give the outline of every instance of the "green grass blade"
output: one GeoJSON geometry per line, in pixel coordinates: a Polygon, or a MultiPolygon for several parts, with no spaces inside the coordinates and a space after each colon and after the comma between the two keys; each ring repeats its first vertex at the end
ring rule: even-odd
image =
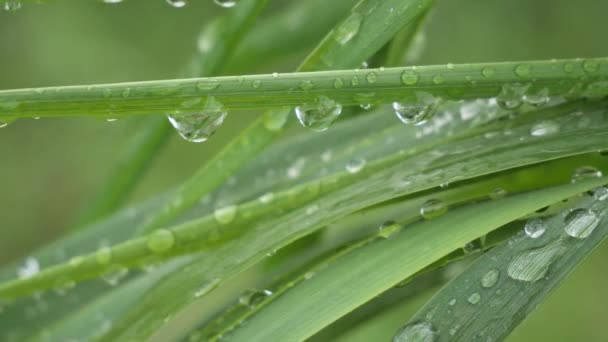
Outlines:
{"type": "MultiPolygon", "coordinates": [[[[265,113],[207,163],[202,166],[193,177],[186,181],[180,188],[178,197],[139,229],[144,233],[169,223],[177,216],[189,209],[204,195],[214,190],[231,175],[256,156],[272,142],[281,136],[290,110],[283,109],[265,113]]],[[[313,66],[309,60],[314,61],[319,51],[332,50],[332,63],[352,68],[374,53],[369,46],[378,42],[388,42],[394,33],[410,23],[402,18],[415,17],[431,4],[426,0],[391,1],[367,0],[360,0],[356,7],[370,8],[365,16],[378,16],[377,9],[374,4],[392,4],[399,12],[406,11],[405,16],[395,16],[383,21],[383,25],[390,24],[391,29],[380,32],[376,31],[376,35],[363,35],[354,40],[349,41],[349,49],[343,49],[341,53],[331,47],[339,45],[338,41],[329,38],[334,36],[336,29],[330,32],[305,62],[300,66],[299,71],[312,70],[313,66]],[[366,56],[356,62],[349,59],[352,53],[366,56]],[[348,65],[346,61],[351,61],[352,65],[348,65]]],[[[353,12],[344,20],[348,22],[361,17],[361,13],[353,12]]],[[[363,33],[364,29],[358,28],[357,33],[363,33]]],[[[237,82],[241,82],[241,78],[237,77],[237,82]]],[[[271,74],[271,79],[276,78],[271,74]]]]}
{"type": "Polygon", "coordinates": [[[288,291],[256,315],[252,317],[240,328],[234,331],[231,338],[237,341],[304,340],[334,321],[449,253],[503,225],[536,210],[606,182],[605,178],[589,182],[572,184],[535,191],[531,193],[514,196],[507,199],[461,208],[436,219],[413,225],[398,235],[363,248],[321,270],[313,277],[288,291]],[[419,246],[423,246],[422,253],[419,246]]]}
{"type": "Polygon", "coordinates": [[[605,96],[608,88],[604,79],[608,74],[608,58],[595,58],[582,61],[573,58],[567,60],[446,65],[397,68],[290,73],[278,75],[257,75],[140,82],[93,86],[78,86],[0,91],[0,117],[42,117],[64,115],[83,115],[123,117],[127,115],[157,113],[168,113],[186,110],[197,111],[221,109],[228,110],[277,108],[292,107],[308,103],[318,103],[320,96],[325,96],[344,106],[366,103],[376,104],[397,101],[417,102],[417,93],[427,93],[439,98],[456,99],[486,98],[498,96],[505,85],[523,82],[529,87],[527,94],[531,95],[545,89],[552,96],[579,96],[586,95],[597,97],[605,96]],[[336,88],[337,80],[343,83],[336,88]],[[487,70],[492,70],[490,78],[487,70]]]}
{"type": "MultiPolygon", "coordinates": [[[[487,253],[451,282],[410,319],[410,323],[396,334],[395,341],[401,341],[400,337],[419,328],[430,327],[429,331],[422,329],[434,337],[436,341],[460,340],[469,341],[481,339],[490,340],[502,340],[544,300],[546,296],[564,280],[584,258],[608,236],[608,226],[606,219],[607,202],[586,198],[581,202],[543,222],[545,233],[533,239],[522,232],[487,253]],[[566,218],[572,211],[581,209],[594,217],[592,221],[574,220],[569,222],[566,218]],[[564,227],[588,230],[577,238],[567,234],[564,227]]],[[[600,192],[606,188],[600,188],[600,192]]]]}

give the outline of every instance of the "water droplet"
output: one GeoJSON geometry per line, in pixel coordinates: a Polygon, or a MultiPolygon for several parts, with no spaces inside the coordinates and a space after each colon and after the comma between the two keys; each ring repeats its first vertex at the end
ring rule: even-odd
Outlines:
{"type": "Polygon", "coordinates": [[[188,1],[182,0],[166,0],[166,2],[170,5],[175,8],[182,8],[186,6],[187,2],[188,1]]]}
{"type": "Polygon", "coordinates": [[[362,158],[357,158],[350,160],[346,165],[346,169],[348,173],[354,174],[359,172],[363,169],[366,164],[366,160],[362,158]]]}
{"type": "Polygon", "coordinates": [[[369,84],[373,84],[377,82],[377,74],[375,72],[371,72],[367,74],[366,79],[369,84]]]}
{"type": "Polygon", "coordinates": [[[608,188],[604,187],[599,187],[593,190],[593,197],[598,200],[602,201],[608,199],[608,188]]]}
{"type": "Polygon", "coordinates": [[[490,199],[495,200],[501,199],[505,197],[508,193],[505,189],[501,188],[495,188],[495,189],[491,191],[489,195],[490,199]]]}
{"type": "Polygon", "coordinates": [[[308,207],[307,207],[306,211],[306,215],[312,215],[318,211],[319,210],[319,206],[315,204],[308,207]]]}
{"type": "Polygon", "coordinates": [[[252,83],[252,87],[256,89],[260,88],[262,84],[262,81],[260,80],[254,80],[252,83]]]}
{"type": "Polygon", "coordinates": [[[75,268],[81,266],[84,262],[84,257],[80,256],[76,256],[69,259],[68,263],[70,266],[75,268]]]}
{"type": "Polygon", "coordinates": [[[474,305],[478,304],[481,300],[481,296],[479,293],[475,292],[476,293],[472,293],[467,299],[468,302],[474,305]]]}
{"type": "Polygon", "coordinates": [[[603,175],[602,171],[592,166],[581,166],[576,169],[573,174],[571,178],[571,182],[574,183],[594,178],[599,178],[603,176],[603,175]]]}
{"type": "Polygon", "coordinates": [[[496,98],[498,104],[501,108],[509,110],[516,109],[522,105],[523,101],[523,97],[530,85],[516,84],[505,84],[501,89],[501,91],[496,98]]]}
{"type": "Polygon", "coordinates": [[[441,216],[447,212],[448,208],[442,200],[436,199],[430,199],[423,203],[420,209],[420,215],[425,219],[430,219],[435,218],[441,216]]]}
{"type": "Polygon", "coordinates": [[[456,304],[457,300],[456,298],[452,298],[448,303],[449,306],[454,306],[456,304]]]}
{"type": "Polygon", "coordinates": [[[15,0],[4,1],[4,6],[3,6],[5,11],[16,11],[20,9],[21,9],[22,5],[21,1],[15,0]]]}
{"type": "Polygon", "coordinates": [[[407,325],[400,329],[393,338],[393,342],[435,342],[437,339],[437,332],[430,323],[424,322],[416,322],[407,325]]]}
{"type": "Polygon", "coordinates": [[[494,76],[495,74],[495,69],[491,67],[483,67],[481,71],[483,77],[488,78],[490,78],[494,76]]]}
{"type": "Polygon", "coordinates": [[[220,208],[219,208],[214,211],[214,216],[218,223],[223,224],[228,224],[232,222],[236,216],[237,210],[237,206],[235,205],[231,205],[220,208]]]}
{"type": "Polygon", "coordinates": [[[259,197],[260,202],[266,204],[271,203],[274,198],[274,194],[272,192],[268,192],[259,197]]]}
{"type": "Polygon", "coordinates": [[[102,3],[109,4],[115,4],[123,2],[123,0],[101,0],[104,2],[102,3]]]}
{"type": "Polygon", "coordinates": [[[362,109],[367,110],[371,109],[374,106],[370,103],[366,103],[364,104],[360,104],[360,106],[362,109]]]}
{"type": "Polygon", "coordinates": [[[407,103],[393,102],[392,106],[399,120],[406,124],[412,124],[419,125],[424,123],[435,114],[441,101],[438,99],[427,93],[422,93],[420,92],[416,94],[417,96],[417,102],[413,103],[407,103]]]}
{"type": "Polygon", "coordinates": [[[507,270],[508,274],[512,279],[530,282],[534,282],[544,278],[551,264],[562,252],[565,248],[561,240],[557,240],[541,248],[536,248],[525,251],[513,258],[509,264],[507,270]]]}
{"type": "Polygon", "coordinates": [[[443,84],[445,81],[444,77],[440,74],[436,74],[438,75],[433,76],[432,80],[434,84],[440,85],[438,84],[443,84]]]}
{"type": "Polygon", "coordinates": [[[532,126],[530,132],[531,135],[537,137],[552,135],[560,132],[560,127],[558,123],[554,121],[549,120],[545,120],[532,126]]]}
{"type": "Polygon", "coordinates": [[[363,19],[362,15],[354,11],[336,30],[334,36],[335,41],[339,43],[340,45],[344,45],[350,41],[356,36],[358,32],[363,19]]]}
{"type": "Polygon", "coordinates": [[[378,235],[383,238],[388,238],[398,232],[402,227],[394,221],[387,221],[380,225],[378,235]]]}
{"type": "Polygon", "coordinates": [[[481,282],[482,287],[486,288],[490,288],[494,286],[495,286],[498,281],[500,273],[499,270],[494,268],[490,270],[482,277],[481,282]]]}
{"type": "Polygon", "coordinates": [[[340,78],[336,78],[334,82],[334,88],[338,89],[343,88],[344,84],[344,81],[340,78]]]}
{"type": "Polygon", "coordinates": [[[545,222],[541,219],[537,218],[533,218],[533,219],[528,220],[525,225],[524,230],[525,234],[529,237],[535,239],[539,238],[544,234],[546,230],[546,226],[545,222]]]}
{"type": "Polygon", "coordinates": [[[215,278],[201,287],[194,293],[194,298],[198,298],[208,293],[217,287],[221,281],[219,278],[215,278]]]}
{"type": "Polygon", "coordinates": [[[239,1],[235,0],[214,0],[215,4],[219,5],[221,7],[226,8],[230,8],[234,7],[237,3],[239,1]]]}
{"type": "Polygon", "coordinates": [[[295,112],[298,120],[303,126],[316,131],[324,131],[335,121],[342,112],[342,106],[335,101],[323,96],[318,96],[317,102],[296,107],[295,112]]]}
{"type": "Polygon", "coordinates": [[[401,78],[401,82],[405,85],[414,85],[418,82],[419,78],[419,76],[417,72],[412,69],[408,69],[404,71],[403,71],[400,77],[401,78]]]}
{"type": "Polygon", "coordinates": [[[546,88],[544,88],[533,94],[528,94],[524,95],[523,100],[526,103],[533,106],[537,107],[541,107],[547,104],[550,100],[549,94],[549,90],[546,88]]]}
{"type": "Polygon", "coordinates": [[[568,73],[572,73],[573,72],[575,67],[573,63],[569,62],[566,62],[563,67],[564,72],[568,73]]]}
{"type": "Polygon", "coordinates": [[[222,110],[222,105],[213,96],[209,96],[204,108],[201,112],[193,113],[178,113],[167,115],[169,120],[172,125],[185,140],[197,143],[203,142],[209,139],[223,123],[228,113],[222,110]]]}
{"type": "Polygon", "coordinates": [[[313,88],[314,86],[313,82],[310,80],[304,80],[299,83],[299,85],[300,89],[305,90],[309,90],[313,88]]]}
{"type": "Polygon", "coordinates": [[[40,272],[40,267],[39,263],[37,259],[33,257],[28,257],[25,261],[24,265],[18,268],[17,271],[17,276],[21,279],[26,279],[31,277],[35,275],[40,272]]]}
{"type": "Polygon", "coordinates": [[[104,246],[97,249],[95,257],[97,262],[101,265],[106,265],[110,263],[112,258],[112,251],[110,247],[104,246]]]}
{"type": "Polygon", "coordinates": [[[197,81],[196,87],[198,90],[205,91],[212,90],[218,88],[220,85],[218,81],[214,79],[205,79],[198,82],[197,81]]]}
{"type": "Polygon", "coordinates": [[[595,229],[599,225],[600,219],[599,215],[594,211],[590,209],[582,208],[572,210],[565,216],[564,221],[565,225],[564,230],[568,235],[575,238],[582,239],[587,238],[595,229]]]}
{"type": "Polygon", "coordinates": [[[128,268],[125,267],[120,265],[113,265],[102,275],[102,279],[112,286],[116,286],[119,282],[127,276],[129,272],[128,268]]]}
{"type": "Polygon", "coordinates": [[[8,126],[8,122],[2,121],[0,121],[0,128],[3,128],[8,126]]]}
{"type": "Polygon", "coordinates": [[[359,86],[360,82],[358,77],[357,76],[353,76],[351,80],[351,86],[355,87],[358,86],[359,86]]]}
{"type": "Polygon", "coordinates": [[[147,246],[149,250],[155,253],[163,253],[171,249],[175,244],[175,237],[172,231],[165,229],[159,229],[149,235],[147,241],[147,246]]]}
{"type": "Polygon", "coordinates": [[[251,290],[247,291],[239,297],[239,304],[246,306],[253,307],[265,299],[273,294],[273,292],[269,290],[265,289],[266,290],[251,290]]]}
{"type": "Polygon", "coordinates": [[[598,61],[593,60],[587,60],[583,62],[583,68],[586,72],[591,73],[597,72],[598,71],[600,66],[598,61]]]}
{"type": "Polygon", "coordinates": [[[515,69],[515,73],[518,77],[525,78],[530,76],[531,68],[531,66],[527,64],[518,64],[515,69]]]}

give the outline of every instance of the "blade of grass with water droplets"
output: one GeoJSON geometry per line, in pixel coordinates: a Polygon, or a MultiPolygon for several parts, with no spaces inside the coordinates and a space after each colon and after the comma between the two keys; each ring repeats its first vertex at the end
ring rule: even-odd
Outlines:
{"type": "MultiPolygon", "coordinates": [[[[161,148],[166,142],[172,130],[165,117],[151,117],[144,124],[134,125],[131,129],[136,132],[125,144],[125,148],[120,150],[116,160],[116,164],[96,195],[90,200],[88,205],[77,220],[76,228],[85,226],[84,224],[109,214],[126,201],[127,197],[144,173],[152,159],[156,156],[161,148]]],[[[193,56],[189,65],[181,71],[182,76],[197,76],[217,74],[223,66],[223,62],[229,57],[255,19],[266,5],[268,0],[244,0],[226,16],[220,17],[204,28],[200,35],[205,41],[206,49],[201,49],[193,56]]]]}
{"type": "MultiPolygon", "coordinates": [[[[396,68],[357,70],[344,70],[258,75],[137,82],[91,86],[77,86],[11,90],[0,91],[0,117],[75,116],[83,115],[106,116],[111,112],[117,117],[154,112],[164,113],[185,108],[192,111],[205,110],[212,98],[215,106],[224,110],[256,109],[293,107],[304,104],[318,103],[320,97],[328,98],[343,106],[359,105],[363,96],[366,102],[372,104],[389,103],[394,101],[417,102],[421,92],[435,97],[458,100],[497,97],[503,92],[513,101],[541,92],[547,92],[547,96],[563,96],[575,98],[587,96],[596,98],[605,96],[608,91],[608,87],[603,79],[608,75],[608,58],[593,58],[582,61],[577,59],[538,61],[443,65],[396,68]],[[526,67],[526,74],[516,72],[522,65],[526,67]],[[132,89],[128,97],[120,96],[127,89],[132,89]],[[336,87],[337,80],[343,83],[336,87]],[[571,64],[572,69],[564,67],[571,64]]],[[[278,122],[266,122],[270,128],[280,128],[280,120],[274,117],[278,122]]],[[[268,130],[262,121],[258,129],[268,130]]]]}
{"type": "Polygon", "coordinates": [[[608,235],[608,224],[606,217],[608,203],[605,199],[605,188],[600,188],[602,201],[592,198],[582,199],[579,203],[553,217],[542,221],[543,231],[539,234],[523,232],[504,242],[484,255],[433,297],[395,336],[395,341],[400,341],[400,337],[423,325],[429,327],[428,334],[435,341],[462,340],[502,340],[544,300],[546,296],[562,282],[608,235]],[[585,231],[585,235],[571,236],[573,231],[568,231],[567,227],[575,227],[576,231],[585,231]],[[584,213],[579,216],[571,216],[580,210],[584,213]]]}

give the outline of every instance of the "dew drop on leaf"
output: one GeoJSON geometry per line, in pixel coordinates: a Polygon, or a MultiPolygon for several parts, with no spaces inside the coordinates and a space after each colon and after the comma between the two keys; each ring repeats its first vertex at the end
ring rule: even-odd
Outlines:
{"type": "Polygon", "coordinates": [[[507,196],[508,193],[507,190],[506,190],[502,188],[495,188],[495,189],[491,191],[489,195],[490,199],[495,200],[501,199],[507,196]]]}
{"type": "Polygon", "coordinates": [[[541,107],[545,105],[550,101],[549,92],[547,88],[544,88],[533,94],[528,94],[524,95],[523,100],[526,103],[533,106],[537,107],[541,107]]]}
{"type": "Polygon", "coordinates": [[[116,286],[123,279],[127,276],[129,272],[128,268],[125,267],[121,265],[112,265],[101,277],[107,283],[112,286],[116,286]]]}
{"type": "Polygon", "coordinates": [[[481,296],[479,293],[475,292],[476,293],[472,293],[467,299],[468,302],[474,305],[478,304],[481,300],[481,296]]]}
{"type": "Polygon", "coordinates": [[[435,114],[440,103],[440,100],[427,93],[422,93],[420,92],[416,94],[418,100],[414,103],[409,103],[393,102],[392,106],[398,119],[405,124],[412,124],[419,125],[424,123],[435,114]]]}
{"type": "Polygon", "coordinates": [[[608,188],[604,187],[599,187],[593,190],[593,197],[598,200],[602,201],[608,199],[608,188]]]}
{"type": "Polygon", "coordinates": [[[252,307],[254,306],[273,294],[270,290],[265,289],[263,290],[249,290],[247,291],[239,297],[239,303],[242,305],[252,307]]]}
{"type": "Polygon", "coordinates": [[[324,131],[335,121],[342,112],[342,106],[335,101],[320,95],[315,103],[306,104],[296,107],[295,110],[296,116],[298,120],[303,126],[316,131],[324,131]]]}
{"type": "Polygon", "coordinates": [[[177,113],[168,115],[168,119],[172,125],[185,140],[197,143],[207,141],[223,123],[228,113],[222,110],[222,106],[213,96],[209,96],[205,106],[200,112],[192,113],[177,113]]]}
{"type": "Polygon", "coordinates": [[[602,171],[592,166],[582,166],[575,169],[575,170],[572,175],[571,180],[572,183],[575,183],[589,179],[602,177],[603,175],[602,171]]]}
{"type": "Polygon", "coordinates": [[[400,78],[402,83],[405,85],[414,85],[418,82],[419,78],[419,76],[417,72],[412,69],[408,69],[404,71],[403,71],[400,78]]]}
{"type": "Polygon", "coordinates": [[[582,239],[587,238],[595,229],[598,225],[600,221],[600,217],[596,212],[590,209],[584,208],[580,208],[578,209],[573,209],[565,216],[564,221],[565,225],[564,230],[568,235],[575,238],[582,239]]]}
{"type": "Polygon", "coordinates": [[[149,250],[155,253],[162,253],[167,251],[171,249],[175,244],[175,237],[172,231],[165,229],[160,229],[153,232],[148,236],[146,244],[149,250]]]}
{"type": "Polygon", "coordinates": [[[359,31],[359,29],[363,19],[362,15],[354,11],[336,30],[334,36],[335,41],[341,45],[345,45],[355,37],[359,31]]]}
{"type": "Polygon", "coordinates": [[[512,279],[530,282],[534,282],[540,280],[545,276],[554,260],[563,252],[565,248],[561,240],[557,240],[543,247],[528,250],[521,253],[512,259],[507,268],[507,273],[512,279]]]}
{"type": "Polygon", "coordinates": [[[526,85],[517,83],[515,84],[506,84],[501,88],[501,92],[496,96],[497,103],[501,108],[509,110],[516,109],[522,105],[523,101],[523,97],[530,85],[526,85]]]}
{"type": "Polygon", "coordinates": [[[236,0],[214,0],[214,3],[224,8],[230,8],[235,7],[238,1],[236,0]]]}
{"type": "Polygon", "coordinates": [[[24,265],[18,268],[17,271],[17,276],[21,279],[26,279],[31,277],[35,275],[40,272],[40,267],[39,263],[37,259],[33,257],[28,257],[25,261],[24,265]]]}
{"type": "Polygon", "coordinates": [[[16,11],[20,9],[21,9],[22,5],[21,1],[17,0],[9,0],[4,2],[4,6],[3,7],[5,11],[16,11]]]}
{"type": "Polygon", "coordinates": [[[495,74],[495,69],[491,67],[483,67],[481,71],[483,77],[488,78],[490,78],[494,76],[495,74]]]}
{"type": "Polygon", "coordinates": [[[220,208],[216,209],[214,212],[214,216],[218,223],[223,224],[228,224],[232,222],[236,216],[237,209],[236,205],[230,205],[220,208]]]}
{"type": "Polygon", "coordinates": [[[525,234],[529,237],[535,239],[539,238],[544,234],[546,230],[546,226],[545,222],[541,219],[537,218],[533,218],[533,219],[528,220],[525,225],[524,230],[525,234]]]}
{"type": "Polygon", "coordinates": [[[357,158],[349,161],[346,165],[346,169],[348,173],[354,174],[359,172],[363,169],[366,164],[366,160],[362,158],[357,158]]]}
{"type": "Polygon", "coordinates": [[[426,322],[416,322],[407,325],[400,329],[393,338],[393,342],[435,342],[438,336],[437,332],[430,323],[426,322]]]}
{"type": "Polygon", "coordinates": [[[111,262],[112,256],[112,251],[110,247],[105,246],[98,248],[95,254],[95,257],[98,264],[103,265],[107,265],[111,262]]]}
{"type": "Polygon", "coordinates": [[[515,73],[518,77],[523,78],[530,77],[531,67],[529,64],[520,64],[515,67],[515,73]]]}
{"type": "Polygon", "coordinates": [[[430,219],[435,218],[441,216],[447,212],[448,208],[442,200],[436,199],[430,199],[423,204],[420,209],[420,215],[425,219],[430,219]]]}
{"type": "Polygon", "coordinates": [[[486,288],[490,288],[494,286],[495,286],[498,281],[500,274],[499,270],[494,268],[492,269],[491,269],[482,277],[481,282],[482,287],[486,288]]]}
{"type": "Polygon", "coordinates": [[[274,194],[271,192],[269,192],[264,194],[259,197],[259,201],[264,204],[268,204],[272,202],[274,198],[274,194]]]}
{"type": "Polygon", "coordinates": [[[170,5],[175,8],[182,8],[186,6],[187,2],[188,1],[182,0],[166,0],[166,2],[170,5]]]}
{"type": "Polygon", "coordinates": [[[530,134],[535,137],[547,136],[559,133],[560,127],[558,123],[554,121],[549,120],[545,120],[536,124],[532,126],[530,130],[530,134]]]}
{"type": "Polygon", "coordinates": [[[387,221],[380,225],[378,233],[378,235],[383,238],[388,238],[395,234],[396,233],[401,229],[401,225],[398,224],[394,221],[387,221]]]}

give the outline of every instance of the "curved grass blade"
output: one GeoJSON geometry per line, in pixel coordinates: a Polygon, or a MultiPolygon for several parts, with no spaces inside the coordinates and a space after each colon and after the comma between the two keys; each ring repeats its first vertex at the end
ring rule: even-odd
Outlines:
{"type": "MultiPolygon", "coordinates": [[[[537,140],[521,141],[516,137],[529,136],[530,125],[511,128],[509,137],[502,143],[498,143],[505,138],[495,140],[486,138],[481,131],[476,139],[458,144],[450,143],[450,149],[455,155],[441,157],[447,164],[429,162],[438,157],[427,154],[414,158],[403,159],[392,167],[384,165],[379,172],[372,164],[355,174],[365,179],[365,186],[357,182],[316,198],[314,202],[305,205],[299,204],[298,208],[276,217],[246,225],[247,229],[239,232],[239,237],[225,242],[211,251],[203,253],[187,267],[187,271],[179,270],[164,279],[133,309],[124,321],[108,334],[108,338],[131,338],[147,336],[163,323],[164,317],[172,316],[184,307],[206,295],[198,291],[202,284],[218,278],[221,284],[264,258],[270,253],[306,235],[335,220],[354,212],[392,198],[434,187],[447,181],[453,181],[454,174],[465,179],[514,167],[558,158],[558,152],[562,157],[584,151],[597,151],[605,142],[605,136],[600,126],[595,134],[585,133],[586,138],[596,135],[597,140],[587,147],[583,145],[572,147],[573,142],[582,140],[571,140],[566,131],[559,139],[550,139],[542,144],[537,140]],[[410,181],[407,190],[403,188],[404,180],[410,181]],[[170,299],[165,295],[168,291],[173,294],[170,299]],[[440,168],[444,173],[432,172],[440,168]],[[156,310],[148,310],[153,304],[156,310]],[[162,307],[157,306],[162,301],[162,307]]],[[[604,120],[593,121],[593,126],[604,120]]],[[[578,130],[570,123],[568,127],[578,130]]],[[[325,187],[322,181],[320,189],[325,187]]]]}
{"type": "MultiPolygon", "coordinates": [[[[109,174],[108,178],[101,187],[99,193],[95,195],[77,221],[76,227],[81,227],[86,223],[107,215],[123,204],[129,194],[146,169],[152,159],[157,155],[159,150],[166,142],[172,129],[164,117],[152,117],[143,125],[132,127],[135,134],[126,144],[117,157],[116,164],[109,174]]],[[[217,74],[221,70],[223,63],[231,54],[255,19],[266,5],[268,0],[244,0],[232,11],[226,16],[221,17],[215,20],[202,31],[200,39],[205,41],[206,50],[200,49],[192,58],[190,65],[182,72],[183,76],[196,76],[217,74]]]]}
{"type": "Polygon", "coordinates": [[[500,245],[484,255],[433,297],[395,336],[394,341],[401,341],[404,336],[420,327],[427,327],[431,330],[424,330],[437,341],[464,340],[502,340],[543,301],[546,296],[565,279],[584,258],[608,236],[608,226],[606,220],[608,190],[602,187],[595,190],[596,197],[604,200],[588,198],[549,219],[542,221],[544,232],[532,238],[521,231],[518,235],[500,245]]]}
{"type": "Polygon", "coordinates": [[[496,97],[513,83],[523,83],[520,96],[546,92],[548,96],[603,97],[608,93],[608,85],[604,80],[608,74],[608,58],[592,58],[583,61],[576,59],[539,61],[449,65],[378,69],[289,73],[278,75],[256,75],[139,82],[91,86],[76,86],[0,91],[0,117],[23,117],[71,115],[83,115],[123,117],[127,115],[187,111],[256,109],[294,107],[299,105],[319,103],[321,97],[328,98],[344,106],[366,103],[377,104],[396,101],[417,102],[421,92],[434,97],[457,100],[496,97]]]}
{"type": "MultiPolygon", "coordinates": [[[[177,216],[190,208],[204,195],[214,190],[232,174],[256,156],[273,141],[280,137],[285,129],[286,124],[294,123],[288,119],[290,109],[284,109],[267,112],[253,123],[242,133],[223,149],[212,159],[201,167],[193,177],[186,181],[180,188],[178,197],[140,228],[140,232],[148,232],[155,228],[168,224],[177,216]]],[[[340,28],[333,29],[313,52],[299,67],[297,71],[304,71],[313,69],[312,61],[318,60],[319,51],[333,51],[331,57],[331,64],[347,67],[354,67],[376,52],[368,47],[379,42],[387,43],[395,33],[411,22],[404,18],[415,17],[433,3],[428,0],[410,0],[406,1],[394,0],[383,1],[377,0],[360,0],[355,8],[368,8],[364,16],[369,23],[378,23],[385,29],[377,30],[373,27],[375,34],[362,34],[367,29],[356,26],[357,39],[351,39],[347,41],[332,39],[340,28]],[[387,20],[383,11],[378,10],[379,4],[391,5],[403,16],[394,16],[387,20]],[[348,49],[338,50],[335,46],[347,44],[348,49]],[[350,58],[355,54],[361,58],[354,61],[350,58]]],[[[363,19],[362,13],[353,10],[350,15],[339,25],[356,22],[363,19]]],[[[345,28],[353,29],[352,25],[345,28]]],[[[241,78],[236,78],[239,83],[241,78]]],[[[276,77],[271,75],[272,80],[276,77]]]]}
{"type": "Polygon", "coordinates": [[[511,197],[507,199],[469,206],[455,210],[441,217],[414,225],[393,237],[375,243],[361,249],[319,271],[315,276],[288,291],[256,315],[250,318],[246,324],[233,332],[230,337],[234,340],[268,341],[273,340],[304,340],[334,321],[437,260],[467,243],[509,222],[536,210],[606,182],[605,178],[583,183],[578,183],[549,188],[511,197]],[[423,246],[423,254],[419,246],[423,246]]]}

